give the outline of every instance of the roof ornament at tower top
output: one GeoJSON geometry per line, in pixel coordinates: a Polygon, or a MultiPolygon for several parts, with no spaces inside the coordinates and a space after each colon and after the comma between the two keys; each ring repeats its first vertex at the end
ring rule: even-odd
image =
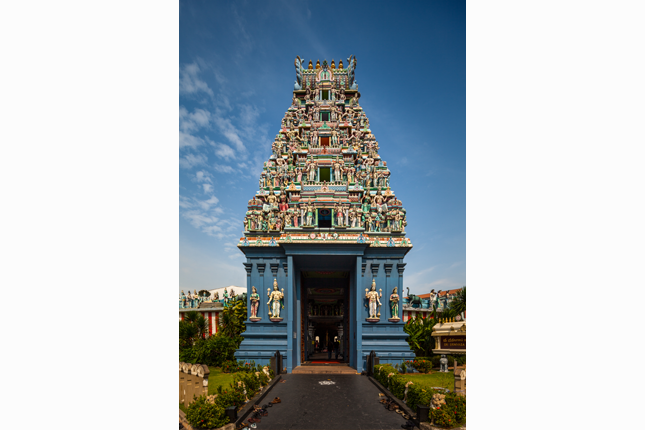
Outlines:
{"type": "Polygon", "coordinates": [[[311,70],[313,70],[313,65],[312,60],[310,60],[308,65],[308,69],[311,70]]]}
{"type": "Polygon", "coordinates": [[[294,90],[301,90],[303,86],[303,75],[304,69],[302,65],[304,61],[304,59],[300,59],[298,55],[294,63],[296,70],[296,80],[294,83],[294,90]]]}
{"type": "Polygon", "coordinates": [[[338,68],[342,70],[344,68],[343,65],[342,59],[339,60],[339,64],[338,68]]]}
{"type": "Polygon", "coordinates": [[[357,83],[355,80],[355,69],[357,65],[357,61],[355,56],[351,55],[350,56],[347,60],[348,60],[348,84],[350,85],[350,89],[357,89],[357,83]]]}
{"type": "Polygon", "coordinates": [[[321,68],[320,62],[318,59],[315,67],[317,71],[318,70],[321,68]]]}
{"type": "Polygon", "coordinates": [[[331,64],[331,68],[334,69],[336,68],[335,65],[334,59],[332,59],[331,64]]]}

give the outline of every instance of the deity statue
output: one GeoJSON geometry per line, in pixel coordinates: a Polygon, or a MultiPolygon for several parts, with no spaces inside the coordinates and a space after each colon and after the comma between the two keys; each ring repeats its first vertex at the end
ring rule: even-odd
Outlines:
{"type": "Polygon", "coordinates": [[[227,291],[225,287],[223,293],[223,299],[224,307],[227,307],[229,302],[229,296],[227,291]]]}
{"type": "Polygon", "coordinates": [[[334,181],[342,181],[342,174],[341,170],[342,166],[341,164],[340,157],[337,157],[335,161],[333,166],[334,168],[334,181]]]}
{"type": "Polygon", "coordinates": [[[270,209],[278,209],[277,202],[277,196],[275,195],[275,191],[272,191],[267,198],[267,202],[269,203],[270,207],[270,209]]]}
{"type": "Polygon", "coordinates": [[[269,316],[272,318],[280,318],[280,311],[281,307],[284,308],[284,305],[281,303],[284,296],[284,288],[281,293],[278,288],[277,280],[274,278],[273,286],[273,290],[271,293],[269,288],[269,292],[268,295],[269,299],[267,304],[270,305],[272,304],[272,311],[269,312],[269,316]]]}
{"type": "Polygon", "coordinates": [[[199,306],[199,297],[196,290],[194,290],[193,297],[193,308],[198,308],[199,306]]]}
{"type": "Polygon", "coordinates": [[[252,286],[252,294],[250,295],[251,307],[251,318],[257,318],[257,313],[259,305],[260,299],[260,297],[257,291],[256,287],[252,286]]]}
{"type": "Polygon", "coordinates": [[[309,181],[311,182],[315,182],[317,174],[317,163],[314,161],[312,161],[309,165],[309,181]]]}
{"type": "Polygon", "coordinates": [[[380,308],[381,304],[379,298],[379,293],[376,292],[375,286],[375,280],[373,280],[372,285],[369,292],[366,288],[366,293],[365,297],[369,302],[369,318],[380,318],[380,312],[377,316],[377,304],[380,308]]]}
{"type": "Polygon", "coordinates": [[[430,309],[438,305],[438,295],[433,288],[430,293],[429,304],[430,309]]]}
{"type": "Polygon", "coordinates": [[[219,299],[219,293],[216,291],[213,296],[213,301],[218,301],[219,299]]]}
{"type": "Polygon", "coordinates": [[[365,192],[362,203],[362,210],[364,213],[369,212],[370,206],[370,197],[369,192],[365,192]]]}
{"type": "Polygon", "coordinates": [[[306,207],[307,216],[306,223],[307,221],[307,226],[313,226],[314,209],[313,205],[311,203],[311,199],[309,199],[309,200],[306,207]]]}
{"type": "Polygon", "coordinates": [[[294,62],[294,65],[296,69],[296,80],[294,83],[294,90],[300,90],[302,89],[303,81],[303,74],[305,69],[304,69],[302,65],[304,61],[304,59],[300,59],[298,55],[294,62]]]}
{"type": "Polygon", "coordinates": [[[399,311],[399,296],[397,292],[397,287],[394,287],[393,291],[390,297],[390,303],[391,309],[392,319],[399,319],[398,313],[399,311]]]}
{"type": "Polygon", "coordinates": [[[341,205],[337,204],[335,208],[335,212],[337,219],[337,226],[343,227],[344,225],[344,214],[343,209],[341,205]]]}
{"type": "Polygon", "coordinates": [[[179,300],[179,308],[181,309],[185,308],[186,297],[183,290],[181,290],[181,294],[179,300]]]}
{"type": "Polygon", "coordinates": [[[350,89],[355,89],[357,88],[357,84],[355,80],[355,70],[357,63],[356,57],[352,55],[349,55],[351,56],[347,59],[348,63],[347,69],[348,83],[350,85],[350,89]]]}

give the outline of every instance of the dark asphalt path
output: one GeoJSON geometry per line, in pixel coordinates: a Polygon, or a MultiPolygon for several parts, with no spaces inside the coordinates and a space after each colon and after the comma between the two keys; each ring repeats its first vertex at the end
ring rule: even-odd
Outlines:
{"type": "Polygon", "coordinates": [[[378,390],[365,375],[293,374],[285,374],[281,376],[287,382],[278,384],[268,394],[262,405],[279,396],[283,402],[268,408],[269,415],[261,418],[261,422],[257,424],[257,430],[278,430],[287,429],[318,430],[342,430],[346,429],[375,430],[399,430],[406,421],[401,415],[385,409],[379,401],[378,390]],[[328,385],[319,384],[321,381],[325,383],[334,382],[328,385]]]}

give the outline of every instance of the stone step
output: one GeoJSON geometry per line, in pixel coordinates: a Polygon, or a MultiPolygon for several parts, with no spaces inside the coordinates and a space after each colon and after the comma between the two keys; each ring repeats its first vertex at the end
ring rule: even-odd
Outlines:
{"type": "Polygon", "coordinates": [[[292,373],[297,374],[357,374],[356,369],[346,366],[322,366],[308,365],[306,366],[298,366],[293,369],[292,373]]]}

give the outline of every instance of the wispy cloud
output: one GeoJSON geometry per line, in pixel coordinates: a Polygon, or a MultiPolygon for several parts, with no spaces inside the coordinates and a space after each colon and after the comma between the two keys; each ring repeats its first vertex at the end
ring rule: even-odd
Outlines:
{"type": "Polygon", "coordinates": [[[231,173],[235,171],[236,170],[232,167],[228,165],[224,165],[214,164],[213,167],[215,170],[221,173],[231,173]]]}
{"type": "MultiPolygon", "coordinates": [[[[226,211],[219,205],[219,199],[213,195],[206,199],[201,199],[194,197],[179,196],[180,215],[190,223],[195,228],[210,236],[220,239],[227,238],[231,239],[237,237],[234,231],[242,229],[242,221],[233,217],[226,218],[222,218],[226,211]]],[[[209,179],[204,176],[201,176],[205,182],[209,179]]],[[[202,186],[206,185],[211,186],[207,183],[201,183],[202,186]]],[[[200,176],[196,174],[195,178],[200,176]]]]}
{"type": "Polygon", "coordinates": [[[211,177],[210,173],[201,170],[197,172],[196,171],[195,177],[194,175],[193,181],[200,183],[212,183],[211,177]]]}
{"type": "Polygon", "coordinates": [[[197,108],[191,113],[184,107],[180,105],[179,112],[179,128],[183,131],[189,133],[194,132],[201,128],[207,127],[209,123],[211,117],[211,113],[203,109],[197,108]]]}
{"type": "Polygon", "coordinates": [[[189,64],[180,67],[179,93],[185,95],[197,94],[203,92],[213,97],[213,92],[206,82],[202,80],[199,76],[201,69],[200,65],[198,63],[199,60],[189,64]]]}
{"type": "Polygon", "coordinates": [[[190,169],[196,166],[205,165],[208,160],[206,156],[202,154],[198,154],[188,153],[179,159],[179,163],[180,167],[186,169],[190,169]]]}

